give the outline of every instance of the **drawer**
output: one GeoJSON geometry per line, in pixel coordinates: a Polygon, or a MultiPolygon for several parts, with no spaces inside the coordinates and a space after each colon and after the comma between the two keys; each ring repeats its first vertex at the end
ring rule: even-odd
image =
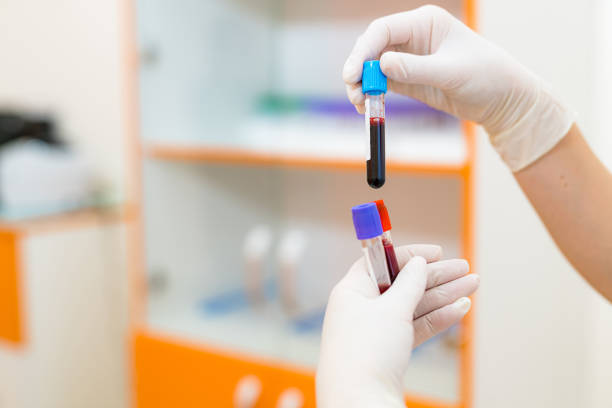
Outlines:
{"type": "Polygon", "coordinates": [[[184,408],[223,407],[234,408],[233,398],[236,387],[240,380],[249,375],[257,377],[261,383],[261,393],[256,408],[275,407],[281,393],[290,388],[296,388],[303,394],[303,408],[315,408],[314,373],[307,371],[257,360],[223,351],[212,350],[205,347],[185,343],[144,332],[136,334],[134,341],[134,353],[135,399],[138,408],[171,407],[184,408]]]}

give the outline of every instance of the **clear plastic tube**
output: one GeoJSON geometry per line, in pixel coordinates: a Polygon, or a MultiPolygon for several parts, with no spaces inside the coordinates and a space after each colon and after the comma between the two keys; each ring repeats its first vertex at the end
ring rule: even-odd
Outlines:
{"type": "Polygon", "coordinates": [[[391,228],[392,228],[388,210],[383,200],[376,200],[375,202],[380,219],[383,232],[382,235],[382,241],[385,253],[391,283],[393,283],[398,275],[400,270],[391,235],[391,228]]]}
{"type": "Polygon", "coordinates": [[[366,112],[365,116],[367,121],[373,118],[380,118],[384,120],[385,116],[385,105],[384,98],[385,94],[381,92],[367,92],[366,95],[365,108],[366,106],[366,112]]]}
{"type": "Polygon", "coordinates": [[[380,293],[384,293],[389,287],[391,283],[386,260],[385,252],[382,241],[383,229],[376,203],[367,203],[353,207],[351,211],[356,234],[357,238],[361,243],[365,258],[367,271],[369,275],[378,288],[380,293]]]}
{"type": "Polygon", "coordinates": [[[391,283],[390,277],[388,272],[385,251],[381,235],[373,238],[361,240],[362,249],[365,255],[366,265],[368,273],[373,280],[376,283],[381,294],[385,292],[390,287],[391,283]]]}
{"type": "Polygon", "coordinates": [[[384,185],[386,176],[385,173],[385,116],[384,93],[378,92],[366,93],[365,108],[366,131],[369,143],[369,151],[366,158],[367,176],[367,181],[370,186],[374,188],[379,188],[384,185]]]}
{"type": "Polygon", "coordinates": [[[388,268],[388,272],[390,279],[391,284],[395,281],[400,271],[399,266],[394,248],[390,230],[383,232],[382,238],[382,242],[385,254],[386,262],[388,268]]]}

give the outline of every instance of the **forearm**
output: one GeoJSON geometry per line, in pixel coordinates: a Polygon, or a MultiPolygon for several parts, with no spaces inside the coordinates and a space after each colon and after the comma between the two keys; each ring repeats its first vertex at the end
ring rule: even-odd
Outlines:
{"type": "Polygon", "coordinates": [[[515,173],[515,177],[560,249],[581,275],[597,290],[612,302],[612,176],[588,146],[579,129],[574,125],[563,139],[549,152],[527,167],[515,173]]]}

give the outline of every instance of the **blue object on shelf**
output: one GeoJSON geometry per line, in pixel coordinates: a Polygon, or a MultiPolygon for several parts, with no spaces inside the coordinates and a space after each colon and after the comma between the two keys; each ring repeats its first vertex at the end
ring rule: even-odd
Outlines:
{"type": "Polygon", "coordinates": [[[303,315],[297,318],[293,319],[292,324],[295,331],[302,334],[315,331],[321,331],[325,313],[325,307],[320,309],[308,314],[303,315]]]}
{"type": "MultiPolygon", "coordinates": [[[[270,96],[262,100],[273,99],[278,101],[274,104],[262,103],[266,104],[265,108],[261,108],[262,112],[275,115],[281,115],[299,112],[328,116],[353,116],[358,115],[352,104],[344,97],[326,97],[306,96],[292,97],[270,96]],[[288,102],[282,102],[284,98],[288,102]]],[[[403,96],[392,94],[387,94],[385,98],[386,100],[386,113],[399,116],[436,116],[444,119],[453,120],[458,120],[447,113],[435,109],[415,99],[403,96]]]]}
{"type": "MultiPolygon", "coordinates": [[[[240,310],[249,307],[249,299],[246,292],[242,287],[219,293],[205,299],[198,303],[198,309],[209,315],[223,315],[239,311],[240,310]]],[[[271,278],[264,283],[264,295],[265,299],[269,300],[275,297],[277,290],[277,285],[275,280],[271,278]]]]}

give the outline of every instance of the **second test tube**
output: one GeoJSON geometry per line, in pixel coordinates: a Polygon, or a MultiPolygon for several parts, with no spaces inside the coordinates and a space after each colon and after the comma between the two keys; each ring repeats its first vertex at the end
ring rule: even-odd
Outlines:
{"type": "Polygon", "coordinates": [[[367,271],[371,278],[377,285],[380,293],[384,293],[388,289],[391,284],[390,278],[387,267],[385,252],[382,241],[383,230],[377,208],[373,202],[352,207],[352,213],[353,221],[357,237],[361,242],[365,257],[367,271]]]}
{"type": "Polygon", "coordinates": [[[380,218],[383,231],[382,241],[387,263],[388,270],[390,277],[391,283],[393,283],[400,271],[399,265],[397,259],[391,236],[391,224],[388,212],[383,200],[375,201],[380,218]]]}

